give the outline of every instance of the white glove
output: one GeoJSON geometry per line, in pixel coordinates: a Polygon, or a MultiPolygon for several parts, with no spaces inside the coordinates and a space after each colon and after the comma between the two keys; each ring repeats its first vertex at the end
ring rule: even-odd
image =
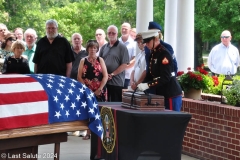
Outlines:
{"type": "Polygon", "coordinates": [[[144,91],[149,88],[148,84],[146,83],[142,83],[138,84],[137,88],[138,86],[138,90],[143,91],[144,91]]]}

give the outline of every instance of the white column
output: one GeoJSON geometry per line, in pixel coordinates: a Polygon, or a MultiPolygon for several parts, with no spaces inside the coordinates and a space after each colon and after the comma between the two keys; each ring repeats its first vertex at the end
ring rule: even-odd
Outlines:
{"type": "Polygon", "coordinates": [[[153,21],[153,0],[137,0],[137,4],[136,21],[136,28],[138,34],[138,32],[147,31],[148,29],[148,27],[149,21],[153,21]]]}
{"type": "Polygon", "coordinates": [[[164,31],[164,42],[165,42],[169,44],[173,47],[174,53],[177,59],[176,44],[176,37],[177,15],[177,5],[178,1],[176,0],[165,0],[165,14],[164,31]]]}
{"type": "Polygon", "coordinates": [[[177,33],[176,40],[177,38],[176,49],[178,65],[178,70],[180,71],[184,71],[186,72],[188,67],[194,68],[194,0],[178,0],[177,9],[177,33]]]}

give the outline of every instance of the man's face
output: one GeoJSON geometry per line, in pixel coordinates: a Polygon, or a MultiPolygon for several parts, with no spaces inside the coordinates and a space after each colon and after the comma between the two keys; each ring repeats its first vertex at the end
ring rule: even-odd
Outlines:
{"type": "Polygon", "coordinates": [[[33,46],[35,43],[37,39],[34,35],[34,34],[29,33],[25,33],[25,41],[28,47],[29,46],[33,46]]]}
{"type": "Polygon", "coordinates": [[[58,28],[53,24],[49,24],[47,25],[46,26],[46,30],[47,38],[52,39],[54,39],[58,34],[58,28]]]}
{"type": "Polygon", "coordinates": [[[101,29],[97,29],[95,35],[97,41],[100,42],[105,40],[106,36],[102,30],[101,29]]]}
{"type": "Polygon", "coordinates": [[[122,37],[123,36],[129,36],[130,32],[130,27],[126,25],[122,25],[121,30],[122,37]]]}
{"type": "Polygon", "coordinates": [[[117,39],[117,30],[116,32],[115,28],[111,27],[112,28],[109,28],[107,33],[108,35],[107,36],[110,42],[111,41],[116,41],[117,39]]]}
{"type": "Polygon", "coordinates": [[[8,30],[5,26],[0,26],[0,37],[4,37],[9,31],[8,30]]]}
{"type": "Polygon", "coordinates": [[[138,39],[137,42],[138,46],[140,50],[144,50],[144,48],[145,44],[143,44],[143,40],[142,39],[138,39]]]}
{"type": "Polygon", "coordinates": [[[14,32],[14,33],[18,40],[23,40],[23,34],[22,30],[18,29],[14,32]]]}
{"type": "Polygon", "coordinates": [[[73,47],[77,47],[76,46],[80,47],[82,44],[82,40],[80,36],[81,35],[76,34],[72,36],[72,43],[73,47]]]}
{"type": "Polygon", "coordinates": [[[229,46],[229,45],[231,41],[231,37],[232,39],[230,32],[224,32],[222,33],[220,39],[221,37],[221,41],[225,46],[229,46]]]}

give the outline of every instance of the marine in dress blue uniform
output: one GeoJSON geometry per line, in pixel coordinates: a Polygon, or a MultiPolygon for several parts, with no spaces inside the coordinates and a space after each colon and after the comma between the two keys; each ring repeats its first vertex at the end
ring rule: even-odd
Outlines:
{"type": "MultiPolygon", "coordinates": [[[[177,63],[176,56],[175,58],[174,51],[171,45],[165,42],[160,39],[160,41],[161,45],[162,45],[168,50],[171,55],[173,59],[174,69],[175,74],[177,75],[178,68],[177,63]]],[[[160,30],[161,33],[162,29],[161,25],[155,22],[149,22],[148,30],[149,28],[149,30],[156,29],[160,30]]],[[[148,60],[150,55],[150,51],[146,46],[145,48],[145,52],[146,56],[145,56],[146,58],[147,66],[149,66],[149,62],[148,60]]]]}
{"type": "Polygon", "coordinates": [[[172,110],[179,111],[181,110],[182,100],[182,90],[175,76],[173,59],[171,55],[167,49],[160,43],[159,38],[159,30],[149,30],[145,32],[141,32],[144,42],[149,49],[151,50],[149,58],[149,70],[147,73],[146,77],[147,83],[140,83],[137,88],[141,91],[145,91],[146,89],[150,89],[154,88],[156,91],[156,95],[161,95],[165,97],[165,108],[168,109],[172,110]]]}

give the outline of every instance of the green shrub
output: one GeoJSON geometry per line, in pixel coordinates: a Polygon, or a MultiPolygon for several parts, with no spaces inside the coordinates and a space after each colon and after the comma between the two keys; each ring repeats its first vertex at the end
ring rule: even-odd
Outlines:
{"type": "Polygon", "coordinates": [[[226,98],[227,100],[227,104],[235,106],[240,104],[240,80],[236,79],[232,82],[232,85],[229,85],[224,91],[223,89],[223,94],[226,98]]]}

